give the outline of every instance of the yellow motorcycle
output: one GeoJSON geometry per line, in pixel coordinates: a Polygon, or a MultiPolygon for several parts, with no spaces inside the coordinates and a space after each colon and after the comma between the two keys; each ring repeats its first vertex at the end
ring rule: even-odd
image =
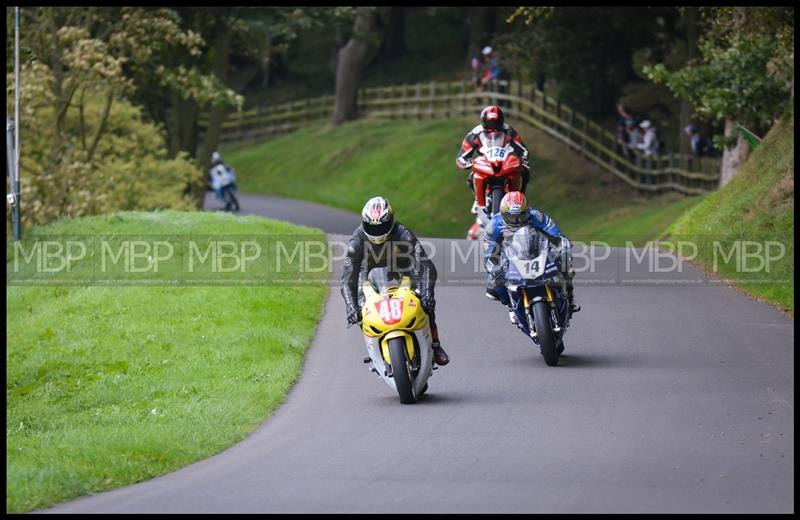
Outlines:
{"type": "Polygon", "coordinates": [[[391,272],[386,267],[379,267],[371,270],[362,286],[364,298],[361,326],[369,355],[364,361],[372,364],[371,370],[379,375],[388,385],[396,390],[403,404],[413,404],[427,389],[427,382],[433,370],[432,338],[428,316],[412,286],[410,277],[391,272]]]}

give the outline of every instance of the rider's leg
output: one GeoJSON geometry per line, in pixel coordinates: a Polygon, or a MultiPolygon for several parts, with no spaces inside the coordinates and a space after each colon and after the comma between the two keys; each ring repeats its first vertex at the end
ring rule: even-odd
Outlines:
{"type": "Polygon", "coordinates": [[[561,273],[564,277],[568,300],[570,307],[570,313],[580,312],[581,308],[575,299],[573,292],[573,281],[575,274],[572,264],[571,242],[568,247],[559,252],[560,261],[559,265],[561,273]]]}
{"type": "Polygon", "coordinates": [[[231,211],[232,207],[233,206],[231,197],[232,195],[230,189],[231,188],[226,187],[224,189],[223,187],[223,192],[225,203],[225,211],[231,211]]]}
{"type": "Polygon", "coordinates": [[[490,275],[487,285],[486,294],[489,299],[495,300],[499,301],[508,307],[509,317],[512,324],[517,325],[517,321],[516,314],[513,308],[507,288],[503,282],[501,277],[495,278],[490,275]]]}
{"type": "Polygon", "coordinates": [[[497,300],[506,305],[510,305],[510,301],[507,289],[504,282],[504,273],[501,271],[494,275],[490,273],[487,278],[486,294],[489,299],[497,300]]]}
{"type": "Polygon", "coordinates": [[[474,173],[471,171],[466,181],[469,186],[473,194],[473,202],[471,210],[471,213],[476,214],[476,218],[475,223],[473,223],[467,233],[467,238],[474,240],[478,239],[479,235],[482,230],[482,226],[480,218],[478,214],[478,208],[477,203],[474,199],[475,190],[474,183],[474,173]]]}
{"type": "Polygon", "coordinates": [[[522,180],[521,191],[524,195],[526,193],[526,189],[528,184],[530,180],[530,173],[529,168],[522,168],[522,180]]]}
{"type": "Polygon", "coordinates": [[[435,311],[431,309],[428,313],[430,324],[432,340],[432,346],[434,354],[434,359],[437,365],[443,366],[449,362],[449,357],[440,344],[438,329],[435,319],[435,311]]]}
{"type": "Polygon", "coordinates": [[[577,302],[574,296],[573,292],[574,288],[573,286],[574,270],[570,276],[565,276],[567,294],[571,313],[575,313],[581,311],[581,306],[577,302]]]}

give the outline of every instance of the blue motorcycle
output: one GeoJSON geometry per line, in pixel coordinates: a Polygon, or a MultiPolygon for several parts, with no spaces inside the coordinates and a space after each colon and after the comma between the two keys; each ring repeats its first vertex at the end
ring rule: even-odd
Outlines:
{"type": "Polygon", "coordinates": [[[569,309],[565,282],[555,260],[554,247],[547,235],[533,228],[524,227],[515,232],[512,239],[504,242],[503,249],[504,262],[508,263],[505,273],[505,284],[516,319],[516,325],[538,345],[547,365],[556,366],[563,349],[563,337],[571,316],[569,309]]]}

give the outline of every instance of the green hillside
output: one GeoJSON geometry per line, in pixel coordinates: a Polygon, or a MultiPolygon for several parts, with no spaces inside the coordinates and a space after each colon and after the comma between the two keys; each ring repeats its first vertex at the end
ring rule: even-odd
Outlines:
{"type": "MultiPolygon", "coordinates": [[[[239,188],[244,192],[263,193],[313,201],[359,212],[367,199],[378,194],[388,197],[396,209],[398,220],[408,225],[419,235],[442,237],[463,237],[474,218],[469,213],[473,195],[465,183],[466,173],[456,169],[455,158],[464,135],[476,124],[472,119],[420,122],[396,121],[360,121],[333,128],[320,124],[259,143],[222,148],[223,157],[237,170],[239,188]]],[[[615,242],[620,236],[653,237],[662,231],[684,210],[697,202],[698,198],[673,194],[651,197],[640,195],[620,181],[588,164],[558,142],[531,127],[520,125],[518,129],[531,153],[532,180],[527,190],[531,204],[551,215],[565,233],[579,240],[609,239],[615,242]]]]}
{"type": "Polygon", "coordinates": [[[707,245],[700,249],[698,260],[703,267],[713,270],[715,259],[719,266],[718,273],[749,294],[776,303],[793,313],[794,301],[793,243],[794,239],[794,119],[791,113],[775,125],[747,160],[738,174],[722,189],[710,195],[679,218],[667,231],[674,238],[689,237],[707,245]],[[739,255],[735,255],[727,262],[721,253],[729,254],[736,244],[751,241],[749,263],[742,262],[737,269],[735,261],[739,255]],[[763,254],[759,256],[757,243],[761,244],[763,254]],[[767,253],[775,259],[766,264],[767,253]],[[715,252],[712,240],[717,240],[719,244],[715,252]],[[785,254],[781,256],[779,243],[783,245],[785,254]]]}

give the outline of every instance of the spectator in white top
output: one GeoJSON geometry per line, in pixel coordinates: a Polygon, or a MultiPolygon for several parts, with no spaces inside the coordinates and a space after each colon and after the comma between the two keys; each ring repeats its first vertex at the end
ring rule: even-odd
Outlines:
{"type": "Polygon", "coordinates": [[[657,137],[655,128],[649,120],[645,120],[638,126],[643,130],[644,134],[638,147],[643,153],[645,162],[644,167],[649,168],[652,162],[652,158],[658,154],[660,144],[657,137]]]}

